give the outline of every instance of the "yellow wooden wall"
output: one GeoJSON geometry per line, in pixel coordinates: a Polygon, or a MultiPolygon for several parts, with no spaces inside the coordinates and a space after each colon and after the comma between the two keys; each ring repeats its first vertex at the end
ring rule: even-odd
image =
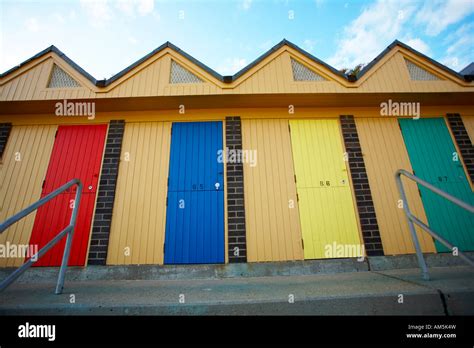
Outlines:
{"type": "Polygon", "coordinates": [[[125,128],[116,192],[107,260],[107,264],[163,264],[163,250],[165,231],[167,184],[170,146],[171,122],[144,122],[142,123],[126,123],[125,128]],[[128,257],[125,252],[126,248],[131,253],[128,257]],[[128,152],[129,159],[125,160],[128,152]]]}
{"type": "MultiPolygon", "coordinates": [[[[399,126],[396,118],[355,118],[357,128],[372,195],[384,251],[386,255],[406,254],[415,252],[405,216],[403,210],[398,207],[399,195],[394,176],[397,169],[405,169],[412,173],[412,169],[399,126]]],[[[413,214],[426,223],[427,220],[417,186],[414,182],[403,179],[410,208],[413,214]]],[[[436,252],[432,239],[428,234],[417,227],[417,233],[423,252],[436,252]]]]}
{"type": "Polygon", "coordinates": [[[2,86],[3,88],[1,95],[2,96],[1,100],[24,100],[43,99],[39,92],[42,89],[47,85],[48,78],[51,73],[52,65],[50,62],[44,62],[33,67],[32,69],[28,70],[14,79],[2,86]]]}
{"type": "Polygon", "coordinates": [[[474,144],[474,116],[470,116],[462,115],[461,117],[464,124],[467,132],[470,138],[472,144],[474,144]]]}
{"type": "Polygon", "coordinates": [[[299,260],[303,259],[302,240],[294,176],[293,161],[288,124],[288,120],[262,120],[255,119],[251,120],[242,120],[242,132],[243,150],[257,150],[257,164],[253,167],[244,162],[244,190],[246,213],[247,252],[248,262],[299,260]]]}
{"type": "MultiPolygon", "coordinates": [[[[57,127],[52,125],[39,126],[13,126],[0,165],[0,221],[3,221],[40,199],[42,188],[42,183],[45,177],[53,145],[57,127]]],[[[4,245],[7,243],[24,245],[29,243],[35,217],[35,211],[12,226],[0,236],[0,244],[4,245]]],[[[24,258],[14,258],[8,259],[0,258],[0,267],[20,266],[24,262],[24,258]]]]}

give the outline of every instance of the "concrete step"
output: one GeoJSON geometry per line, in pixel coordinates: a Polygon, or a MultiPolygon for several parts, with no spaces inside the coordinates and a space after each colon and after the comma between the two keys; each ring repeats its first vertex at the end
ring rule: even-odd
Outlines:
{"type": "MultiPolygon", "coordinates": [[[[415,255],[400,255],[396,256],[389,256],[371,257],[360,260],[355,258],[343,259],[308,260],[300,261],[252,263],[212,265],[137,265],[69,267],[66,276],[67,281],[119,280],[182,280],[236,278],[299,275],[332,274],[354,272],[366,272],[370,270],[384,270],[417,268],[418,264],[415,255]]],[[[22,283],[56,281],[59,267],[32,267],[16,281],[22,283]]],[[[464,261],[457,257],[445,253],[443,254],[426,254],[425,256],[428,267],[437,267],[465,265],[464,261]]],[[[5,278],[15,269],[11,268],[0,268],[0,280],[5,278]]],[[[470,257],[474,259],[474,253],[469,253],[470,257]]]]}
{"type": "Polygon", "coordinates": [[[448,315],[474,315],[474,269],[466,266],[432,267],[430,271],[432,281],[421,281],[418,268],[324,274],[272,276],[266,276],[161,280],[67,280],[64,293],[60,295],[54,295],[54,281],[29,282],[15,283],[0,295],[0,315],[30,314],[57,315],[84,315],[89,314],[112,315],[226,315],[230,314],[241,315],[448,315]],[[403,295],[403,303],[399,303],[400,295],[403,295]]]}

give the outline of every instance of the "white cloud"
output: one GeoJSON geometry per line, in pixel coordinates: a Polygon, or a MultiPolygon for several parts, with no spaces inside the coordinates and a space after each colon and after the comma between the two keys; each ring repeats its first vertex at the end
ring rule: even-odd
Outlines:
{"type": "Polygon", "coordinates": [[[153,18],[157,21],[160,21],[161,20],[161,16],[159,12],[155,11],[153,11],[152,14],[153,18]]]}
{"type": "Polygon", "coordinates": [[[88,16],[92,25],[96,27],[101,27],[107,24],[114,16],[117,12],[123,14],[128,17],[144,16],[154,13],[154,0],[118,0],[114,1],[108,0],[80,0],[81,6],[88,16]]]}
{"type": "Polygon", "coordinates": [[[144,16],[149,14],[153,12],[154,8],[154,0],[117,0],[116,5],[117,9],[124,13],[124,14],[128,16],[133,17],[137,15],[144,16]]]}
{"type": "Polygon", "coordinates": [[[40,27],[37,18],[32,17],[32,18],[27,19],[26,23],[25,24],[27,29],[32,32],[38,32],[40,27]]]}
{"type": "Polygon", "coordinates": [[[319,8],[324,4],[325,0],[315,0],[316,6],[319,8]]]}
{"type": "Polygon", "coordinates": [[[305,51],[312,52],[314,49],[316,42],[315,40],[309,39],[305,39],[302,46],[305,51]]]}
{"type": "Polygon", "coordinates": [[[460,51],[466,48],[472,52],[474,45],[474,23],[471,22],[460,27],[453,33],[446,38],[445,43],[451,44],[446,51],[449,55],[460,51]]]}
{"type": "Polygon", "coordinates": [[[58,13],[55,13],[52,15],[54,19],[58,22],[62,24],[64,24],[66,20],[65,18],[62,14],[58,13]]]}
{"type": "Polygon", "coordinates": [[[261,49],[266,51],[270,49],[274,44],[275,43],[271,40],[267,40],[265,41],[258,46],[261,49]]]}
{"type": "Polygon", "coordinates": [[[364,8],[359,16],[343,29],[342,37],[338,41],[336,53],[328,59],[328,63],[338,68],[351,68],[360,63],[368,63],[390,43],[398,37],[406,24],[413,15],[415,8],[412,1],[408,0],[380,0],[364,8]]]}
{"type": "Polygon", "coordinates": [[[140,0],[142,1],[138,1],[138,8],[137,10],[140,15],[146,15],[153,12],[154,8],[154,0],[140,0]]]}
{"type": "Polygon", "coordinates": [[[72,9],[69,13],[69,19],[73,20],[76,19],[77,15],[75,11],[73,10],[72,9]]]}
{"type": "Polygon", "coordinates": [[[459,58],[456,56],[445,56],[441,61],[442,64],[449,67],[454,70],[457,71],[461,70],[464,66],[467,66],[467,64],[464,64],[460,63],[459,58]]]}
{"type": "Polygon", "coordinates": [[[98,27],[102,26],[110,20],[112,19],[112,11],[107,0],[80,0],[81,6],[89,17],[91,24],[98,27]]]}
{"type": "Polygon", "coordinates": [[[240,4],[240,7],[244,10],[249,10],[252,4],[253,0],[242,0],[240,4]]]}
{"type": "Polygon", "coordinates": [[[224,60],[224,63],[219,66],[216,70],[222,75],[233,75],[247,65],[247,63],[246,59],[242,58],[228,58],[224,60]]]}
{"type": "Polygon", "coordinates": [[[419,38],[412,38],[414,39],[403,40],[404,43],[418,51],[426,55],[429,55],[431,51],[429,47],[424,41],[419,38]]]}
{"type": "Polygon", "coordinates": [[[134,45],[138,43],[138,41],[133,35],[129,35],[128,38],[128,42],[134,45]]]}
{"type": "Polygon", "coordinates": [[[473,61],[474,61],[474,23],[469,23],[460,27],[453,33],[446,37],[443,43],[448,46],[446,50],[446,55],[440,61],[454,70],[459,71],[473,61]]]}
{"type": "Polygon", "coordinates": [[[425,26],[425,34],[432,36],[436,36],[444,30],[450,25],[458,22],[467,16],[474,12],[474,1],[470,0],[447,0],[442,1],[438,0],[434,1],[427,1],[418,12],[415,18],[416,22],[425,26]]]}

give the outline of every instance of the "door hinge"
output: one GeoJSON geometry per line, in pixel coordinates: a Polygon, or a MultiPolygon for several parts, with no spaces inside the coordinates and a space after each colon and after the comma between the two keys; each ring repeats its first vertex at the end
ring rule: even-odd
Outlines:
{"type": "Polygon", "coordinates": [[[304,241],[305,240],[301,239],[302,245],[303,250],[304,248],[304,241]]]}
{"type": "Polygon", "coordinates": [[[294,178],[295,184],[297,182],[296,175],[295,173],[294,178]]]}
{"type": "Polygon", "coordinates": [[[164,242],[163,247],[163,255],[165,252],[165,245],[166,245],[164,242]]]}
{"type": "Polygon", "coordinates": [[[422,194],[420,188],[418,188],[418,191],[421,198],[422,196],[422,194]]]}
{"type": "Polygon", "coordinates": [[[55,136],[54,137],[56,138],[58,133],[58,129],[56,129],[55,136]]]}
{"type": "Polygon", "coordinates": [[[167,179],[167,185],[169,188],[169,176],[167,179]]]}
{"type": "Polygon", "coordinates": [[[299,194],[298,193],[296,194],[297,198],[297,202],[299,202],[299,194]]]}
{"type": "Polygon", "coordinates": [[[168,205],[168,197],[166,197],[166,208],[168,205]]]}
{"type": "Polygon", "coordinates": [[[43,189],[45,186],[45,180],[43,180],[42,187],[43,189]]]}
{"type": "Polygon", "coordinates": [[[290,124],[288,124],[288,128],[290,133],[291,133],[291,128],[290,124]]]}

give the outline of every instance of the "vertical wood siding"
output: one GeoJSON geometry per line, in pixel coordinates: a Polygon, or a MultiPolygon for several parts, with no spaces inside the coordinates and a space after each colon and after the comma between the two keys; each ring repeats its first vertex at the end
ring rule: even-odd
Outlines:
{"type": "MultiPolygon", "coordinates": [[[[13,126],[0,167],[0,222],[30,205],[40,198],[42,187],[42,183],[46,173],[54,141],[56,126],[13,126]],[[21,156],[20,161],[16,161],[15,157],[17,153],[21,156]]],[[[28,244],[29,242],[36,213],[33,213],[10,227],[7,231],[0,235],[0,244],[28,244]]],[[[0,266],[5,267],[18,266],[24,263],[24,258],[0,258],[0,266]]]]}
{"type": "MultiPolygon", "coordinates": [[[[385,255],[409,254],[415,252],[405,216],[403,210],[398,207],[399,195],[394,176],[397,169],[405,169],[412,173],[412,168],[396,118],[355,118],[356,123],[371,190],[384,251],[385,255]]],[[[426,215],[418,192],[417,185],[411,181],[403,179],[410,208],[414,215],[426,223],[426,215]]],[[[433,241],[428,234],[417,228],[417,235],[424,252],[435,252],[433,241]]]]}
{"type": "Polygon", "coordinates": [[[166,202],[168,170],[169,165],[171,122],[145,122],[143,123],[127,123],[125,127],[121,158],[119,169],[114,209],[111,228],[107,264],[163,264],[163,249],[165,230],[166,202]],[[131,253],[128,257],[125,253],[126,249],[131,253]],[[129,161],[125,161],[127,153],[129,154],[129,161]]]}
{"type": "Polygon", "coordinates": [[[294,178],[293,160],[288,125],[288,120],[273,120],[242,120],[242,137],[244,150],[255,150],[257,154],[256,166],[252,167],[248,163],[244,163],[244,190],[246,213],[246,222],[248,257],[248,262],[270,261],[301,260],[303,256],[299,216],[294,178]]]}

